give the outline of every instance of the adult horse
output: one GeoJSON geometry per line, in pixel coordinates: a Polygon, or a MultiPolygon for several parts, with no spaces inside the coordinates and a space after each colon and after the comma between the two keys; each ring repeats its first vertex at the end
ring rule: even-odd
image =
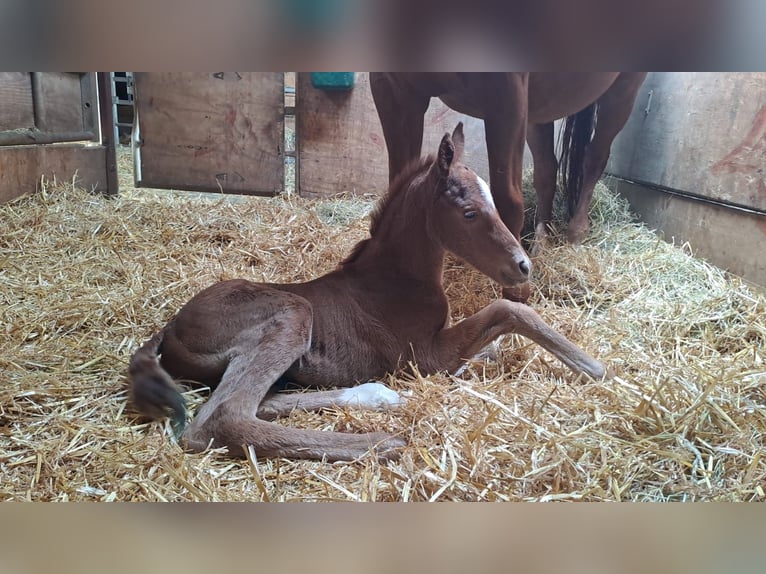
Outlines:
{"type": "MultiPolygon", "coordinates": [[[[580,242],[589,230],[588,211],[594,188],[606,165],[613,140],[627,121],[646,73],[557,73],[370,73],[370,86],[383,130],[389,156],[389,179],[393,180],[405,165],[420,155],[423,131],[423,118],[432,97],[436,97],[455,110],[484,120],[489,167],[490,187],[501,217],[516,238],[520,237],[524,219],[524,204],[521,184],[524,143],[528,141],[534,160],[534,184],[538,198],[535,225],[536,245],[544,241],[551,218],[557,178],[558,164],[554,151],[554,120],[567,117],[563,140],[562,165],[571,218],[567,231],[570,241],[580,242]]],[[[509,294],[514,299],[525,299],[529,288],[509,294]]]]}
{"type": "Polygon", "coordinates": [[[359,243],[335,271],[303,284],[258,284],[243,280],[222,281],[194,296],[164,328],[133,355],[129,368],[133,401],[138,410],[154,418],[172,414],[178,431],[184,430],[186,409],[172,378],[194,379],[215,389],[183,434],[187,447],[195,451],[224,446],[241,455],[243,445],[252,445],[257,455],[336,460],[353,460],[373,448],[381,458],[393,457],[405,443],[401,438],[382,433],[352,434],[288,428],[268,420],[297,408],[317,409],[334,405],[383,406],[401,403],[398,394],[379,383],[362,383],[413,362],[424,373],[456,370],[498,336],[515,331],[542,345],[575,371],[599,378],[605,367],[561,335],[555,332],[528,306],[499,299],[455,326],[449,326],[449,307],[441,282],[445,249],[457,255],[508,288],[527,280],[531,263],[516,238],[501,221],[486,183],[460,162],[463,148],[462,124],[452,134],[443,136],[437,156],[415,162],[400,172],[373,213],[369,238],[359,243]],[[303,386],[352,388],[289,394],[268,392],[281,377],[303,386]]]}

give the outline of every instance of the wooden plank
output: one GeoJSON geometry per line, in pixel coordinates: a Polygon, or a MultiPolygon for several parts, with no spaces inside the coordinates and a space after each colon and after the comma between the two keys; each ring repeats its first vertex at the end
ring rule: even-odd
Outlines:
{"type": "Polygon", "coordinates": [[[667,193],[613,178],[610,183],[629,200],[632,208],[648,226],[661,232],[665,239],[680,244],[688,242],[694,254],[723,269],[727,270],[752,282],[766,287],[766,257],[763,252],[766,241],[766,215],[740,210],[667,193]]]}
{"type": "Polygon", "coordinates": [[[766,212],[766,73],[651,73],[643,87],[629,121],[615,142],[607,172],[633,180],[684,191],[693,194],[766,212]]]}
{"type": "Polygon", "coordinates": [[[95,72],[79,74],[81,99],[80,102],[82,113],[83,129],[95,131],[100,124],[100,119],[104,117],[108,114],[110,119],[110,129],[113,129],[112,98],[112,91],[111,80],[107,83],[109,95],[105,106],[99,101],[99,76],[105,76],[109,81],[110,75],[108,72],[95,72]]]}
{"type": "Polygon", "coordinates": [[[31,128],[35,125],[30,73],[26,72],[0,72],[0,131],[24,128],[31,128]]]}
{"type": "Polygon", "coordinates": [[[81,84],[81,77],[80,73],[55,72],[34,72],[33,77],[33,87],[35,102],[36,127],[44,132],[73,132],[82,131],[86,128],[83,118],[83,108],[81,84]]]}
{"type": "MultiPolygon", "coordinates": [[[[357,72],[354,89],[345,93],[319,90],[312,87],[308,73],[299,73],[297,81],[297,121],[299,156],[299,192],[303,197],[328,197],[338,194],[381,194],[386,191],[388,182],[388,164],[385,141],[369,87],[368,73],[357,72]]],[[[424,121],[424,134],[423,153],[434,153],[444,133],[453,130],[459,120],[464,122],[466,138],[466,163],[488,180],[488,170],[483,121],[452,111],[438,99],[433,99],[424,121]]]]}
{"type": "Polygon", "coordinates": [[[32,193],[39,189],[41,178],[69,181],[77,174],[77,180],[83,188],[101,192],[107,192],[106,155],[106,148],[98,145],[62,144],[47,145],[10,146],[0,148],[0,203],[4,202],[28,193],[32,193]]]}
{"type": "Polygon", "coordinates": [[[15,145],[22,145],[45,144],[62,142],[85,141],[90,141],[98,138],[94,132],[62,132],[52,133],[42,132],[35,130],[17,129],[10,131],[0,132],[0,146],[15,145]]]}
{"type": "Polygon", "coordinates": [[[136,123],[140,141],[137,171],[137,186],[264,195],[272,195],[282,191],[284,172],[283,73],[263,73],[227,72],[223,73],[138,73],[134,74],[136,123]]]}

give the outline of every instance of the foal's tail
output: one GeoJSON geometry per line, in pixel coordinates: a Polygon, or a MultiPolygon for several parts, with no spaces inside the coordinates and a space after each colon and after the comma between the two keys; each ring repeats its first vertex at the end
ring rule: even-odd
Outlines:
{"type": "Polygon", "coordinates": [[[184,432],[186,421],[185,401],[169,374],[160,365],[158,359],[166,328],[156,334],[137,350],[131,358],[129,363],[130,387],[132,402],[137,411],[150,418],[155,419],[171,416],[173,430],[177,438],[184,432]]]}
{"type": "Polygon", "coordinates": [[[559,165],[565,197],[567,198],[569,215],[573,215],[579,199],[583,181],[585,150],[590,142],[597,119],[597,101],[579,112],[567,117],[562,138],[562,150],[559,165]]]}

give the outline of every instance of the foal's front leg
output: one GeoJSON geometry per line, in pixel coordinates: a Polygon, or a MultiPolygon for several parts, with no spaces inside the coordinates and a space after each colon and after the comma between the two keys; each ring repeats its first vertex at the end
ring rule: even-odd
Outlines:
{"type": "Polygon", "coordinates": [[[595,379],[600,379],[607,372],[603,365],[565,337],[554,330],[531,308],[523,304],[506,300],[497,300],[472,316],[451,327],[440,332],[437,338],[437,353],[441,356],[442,364],[441,368],[453,372],[497,337],[509,333],[518,333],[534,341],[550,352],[577,373],[584,373],[595,379]]]}

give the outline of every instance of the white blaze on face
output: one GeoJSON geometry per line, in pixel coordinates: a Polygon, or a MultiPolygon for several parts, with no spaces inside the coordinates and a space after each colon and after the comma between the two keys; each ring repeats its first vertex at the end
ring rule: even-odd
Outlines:
{"type": "Polygon", "coordinates": [[[482,194],[485,198],[488,204],[494,209],[496,208],[491,192],[490,188],[486,181],[481,178],[480,176],[476,175],[480,190],[482,194]]]}

